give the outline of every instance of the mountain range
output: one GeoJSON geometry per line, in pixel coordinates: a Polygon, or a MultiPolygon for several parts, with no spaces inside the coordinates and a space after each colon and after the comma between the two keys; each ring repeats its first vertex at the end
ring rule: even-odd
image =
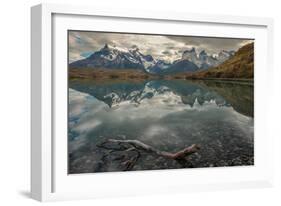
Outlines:
{"type": "Polygon", "coordinates": [[[105,69],[110,69],[114,70],[119,69],[140,70],[152,74],[164,75],[185,72],[194,72],[208,69],[208,68],[217,66],[225,61],[234,55],[235,51],[227,51],[223,50],[216,56],[209,55],[203,50],[198,55],[194,47],[190,50],[186,50],[182,53],[182,57],[170,63],[166,62],[163,60],[157,60],[151,55],[146,55],[140,52],[139,48],[130,49],[126,49],[113,46],[105,44],[103,48],[93,53],[89,57],[70,63],[69,66],[71,68],[82,68],[105,69]]]}
{"type": "Polygon", "coordinates": [[[231,58],[227,59],[222,63],[218,65],[207,70],[200,71],[196,73],[189,74],[183,75],[185,74],[181,74],[187,78],[224,78],[245,79],[253,79],[254,77],[254,43],[249,43],[240,48],[231,58]]]}

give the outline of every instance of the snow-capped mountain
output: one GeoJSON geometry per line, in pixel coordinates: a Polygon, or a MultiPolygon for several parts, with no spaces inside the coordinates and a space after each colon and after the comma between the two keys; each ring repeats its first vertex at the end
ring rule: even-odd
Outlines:
{"type": "Polygon", "coordinates": [[[149,73],[158,74],[159,74],[166,71],[167,70],[168,70],[171,65],[171,63],[166,62],[162,60],[157,61],[154,65],[152,65],[147,69],[149,73]]]}
{"type": "Polygon", "coordinates": [[[222,63],[226,60],[233,56],[235,52],[233,51],[226,51],[224,50],[219,53],[216,57],[207,54],[205,50],[202,50],[198,55],[195,48],[193,46],[193,48],[189,50],[185,50],[182,55],[182,58],[174,61],[173,63],[166,63],[162,60],[159,60],[156,64],[152,66],[147,68],[148,73],[163,74],[170,74],[184,72],[194,72],[198,70],[207,69],[218,65],[222,63]]]}
{"type": "Polygon", "coordinates": [[[235,54],[235,51],[230,51],[222,50],[218,55],[217,60],[218,58],[218,61],[222,63],[223,62],[228,59],[235,54]]]}
{"type": "Polygon", "coordinates": [[[102,49],[98,51],[93,53],[92,55],[87,58],[80,60],[74,62],[70,64],[71,69],[72,68],[76,67],[77,68],[93,68],[114,69],[142,69],[146,70],[149,67],[155,64],[156,62],[151,55],[145,55],[140,52],[138,48],[128,50],[114,46],[111,46],[107,44],[105,44],[105,45],[102,49]]]}
{"type": "Polygon", "coordinates": [[[175,61],[174,61],[171,66],[170,66],[168,70],[165,70],[164,74],[171,74],[185,72],[194,72],[200,69],[199,68],[199,67],[191,61],[184,59],[180,59],[175,61]]]}
{"type": "Polygon", "coordinates": [[[162,75],[173,74],[183,72],[193,72],[199,70],[199,68],[192,62],[188,60],[183,59],[179,59],[171,63],[167,63],[161,60],[159,60],[156,64],[152,66],[147,69],[148,72],[154,74],[158,74],[162,75]]]}
{"type": "Polygon", "coordinates": [[[226,51],[224,50],[219,53],[217,57],[211,56],[213,55],[208,55],[205,50],[202,50],[197,56],[197,53],[194,47],[192,49],[184,51],[182,55],[182,59],[184,59],[193,62],[198,68],[203,69],[208,69],[208,68],[216,66],[222,63],[226,60],[233,56],[235,52],[233,51],[226,51]]]}
{"type": "Polygon", "coordinates": [[[148,71],[147,69],[152,66],[156,64],[156,60],[154,60],[154,58],[150,55],[145,55],[140,52],[138,48],[134,48],[136,49],[130,50],[131,55],[132,53],[133,55],[142,65],[145,70],[148,71]]]}
{"type": "Polygon", "coordinates": [[[194,47],[193,48],[189,50],[185,50],[182,55],[182,59],[185,60],[187,60],[192,62],[198,66],[199,64],[199,59],[198,59],[196,51],[194,47]]]}
{"type": "Polygon", "coordinates": [[[112,69],[135,69],[142,70],[149,73],[154,74],[158,74],[162,75],[169,74],[173,74],[183,72],[194,72],[201,69],[207,69],[211,67],[216,66],[223,62],[229,58],[234,55],[234,51],[221,51],[216,57],[209,55],[203,50],[198,55],[195,48],[189,50],[185,50],[182,55],[182,58],[178,59],[171,63],[168,63],[163,60],[156,60],[150,55],[146,55],[142,54],[138,48],[130,49],[126,49],[113,46],[106,44],[103,48],[95,52],[87,58],[76,61],[69,64],[70,68],[89,68],[112,69]]]}
{"type": "Polygon", "coordinates": [[[199,60],[200,68],[203,69],[208,69],[210,67],[216,66],[224,61],[224,60],[222,61],[212,56],[208,55],[205,51],[206,50],[202,50],[199,54],[199,60]]]}

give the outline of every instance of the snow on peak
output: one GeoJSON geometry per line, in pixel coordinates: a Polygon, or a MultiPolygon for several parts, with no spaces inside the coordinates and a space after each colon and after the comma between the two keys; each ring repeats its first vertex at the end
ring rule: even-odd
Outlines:
{"type": "Polygon", "coordinates": [[[103,50],[114,51],[127,52],[125,53],[129,52],[129,50],[125,48],[124,48],[114,45],[105,44],[105,46],[101,49],[103,50]]]}

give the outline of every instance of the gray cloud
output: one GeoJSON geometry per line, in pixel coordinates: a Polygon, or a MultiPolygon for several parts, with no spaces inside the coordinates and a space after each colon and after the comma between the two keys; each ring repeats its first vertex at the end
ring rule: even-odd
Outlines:
{"type": "Polygon", "coordinates": [[[184,43],[184,45],[189,46],[195,47],[198,50],[206,50],[206,52],[213,54],[219,53],[222,50],[237,50],[242,46],[250,42],[252,40],[246,39],[240,39],[226,38],[222,38],[194,37],[174,36],[167,36],[167,38],[179,42],[184,43]]]}
{"type": "Polygon", "coordinates": [[[166,61],[173,61],[181,57],[181,53],[185,50],[190,48],[195,47],[198,53],[202,50],[206,50],[207,53],[212,54],[216,54],[222,50],[236,50],[251,40],[241,39],[213,38],[183,36],[148,35],[133,34],[111,33],[99,32],[69,31],[69,63],[83,58],[87,55],[99,50],[106,44],[114,45],[117,47],[128,49],[138,47],[143,54],[150,54],[157,59],[163,59],[166,61]]]}
{"type": "Polygon", "coordinates": [[[162,54],[166,55],[170,55],[174,54],[170,51],[166,50],[162,52],[162,54]]]}

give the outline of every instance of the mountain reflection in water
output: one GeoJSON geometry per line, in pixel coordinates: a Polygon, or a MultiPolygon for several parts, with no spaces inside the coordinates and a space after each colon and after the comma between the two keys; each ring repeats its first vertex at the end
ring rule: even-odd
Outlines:
{"type": "Polygon", "coordinates": [[[143,151],[137,161],[130,170],[165,169],[196,167],[202,167],[248,165],[253,165],[254,161],[253,152],[254,141],[253,136],[253,88],[252,84],[240,83],[205,81],[159,80],[144,82],[111,82],[97,83],[87,80],[70,80],[69,85],[69,144],[69,173],[84,173],[114,171],[121,171],[125,170],[121,160],[127,154],[129,159],[131,154],[115,153],[109,154],[110,151],[96,146],[107,139],[134,139],[139,140],[160,150],[174,152],[195,143],[201,145],[201,149],[198,153],[191,155],[185,163],[157,156],[143,151]]]}

